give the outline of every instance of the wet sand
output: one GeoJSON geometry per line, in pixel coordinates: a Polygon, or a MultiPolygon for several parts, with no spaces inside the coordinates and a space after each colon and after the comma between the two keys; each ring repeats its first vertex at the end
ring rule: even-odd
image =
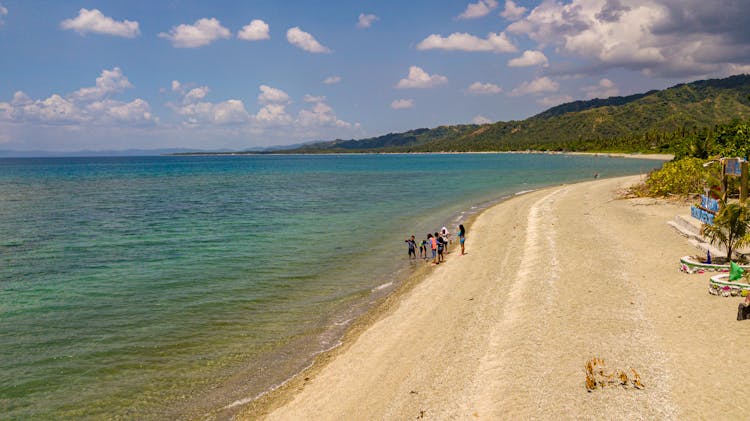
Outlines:
{"type": "Polygon", "coordinates": [[[361,322],[346,336],[344,345],[322,357],[314,367],[244,410],[239,419],[301,420],[382,419],[548,419],[552,418],[643,419],[744,419],[750,411],[750,401],[742,395],[747,385],[743,368],[750,366],[750,322],[736,322],[737,305],[742,299],[708,295],[708,274],[689,275],[678,272],[679,257],[697,252],[665,222],[684,212],[686,206],[649,199],[616,199],[618,190],[638,180],[637,176],[553,187],[516,197],[484,211],[469,227],[466,256],[460,256],[454,246],[446,262],[411,282],[361,322]],[[636,369],[645,389],[614,387],[586,392],[584,364],[591,357],[603,358],[611,369],[636,369]]]}

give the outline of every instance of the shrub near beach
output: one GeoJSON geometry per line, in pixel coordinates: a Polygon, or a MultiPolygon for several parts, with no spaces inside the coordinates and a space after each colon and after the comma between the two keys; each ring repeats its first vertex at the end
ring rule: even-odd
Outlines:
{"type": "MultiPolygon", "coordinates": [[[[672,145],[676,157],[673,161],[665,163],[662,168],[651,172],[645,182],[631,189],[630,194],[638,196],[662,197],[672,195],[692,195],[704,193],[706,187],[713,188],[720,185],[720,167],[716,162],[719,157],[743,157],[747,158],[750,153],[750,122],[746,121],[736,120],[730,123],[716,125],[710,129],[694,130],[690,132],[686,132],[672,145]]],[[[735,177],[729,177],[728,192],[737,191],[738,181],[735,177]]]]}
{"type": "MultiPolygon", "coordinates": [[[[639,196],[649,196],[656,197],[672,195],[691,195],[703,193],[706,187],[720,186],[720,166],[716,161],[722,157],[747,157],[750,153],[750,122],[737,120],[731,123],[716,125],[713,129],[694,132],[686,136],[674,148],[676,157],[673,161],[665,163],[662,168],[651,172],[645,182],[631,190],[631,194],[639,196]]],[[[738,180],[734,177],[729,177],[728,193],[736,192],[738,187],[738,180]]]]}
{"type": "Polygon", "coordinates": [[[679,194],[684,195],[702,192],[707,180],[710,176],[709,170],[703,167],[704,160],[692,157],[665,163],[662,168],[651,173],[645,183],[647,188],[648,195],[653,196],[665,196],[671,194],[679,194]]]}

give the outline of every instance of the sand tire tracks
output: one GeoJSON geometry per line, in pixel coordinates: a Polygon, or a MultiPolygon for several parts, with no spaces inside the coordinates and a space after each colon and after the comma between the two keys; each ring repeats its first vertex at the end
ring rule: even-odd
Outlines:
{"type": "Polygon", "coordinates": [[[676,419],[674,405],[669,401],[670,391],[665,354],[659,350],[654,330],[644,313],[642,292],[629,280],[628,260],[617,243],[618,232],[602,222],[596,210],[600,205],[585,190],[561,187],[543,195],[529,206],[523,234],[523,247],[515,247],[517,266],[508,266],[498,274],[498,282],[506,293],[497,300],[503,310],[488,338],[488,352],[481,360],[476,376],[487,379],[477,383],[475,405],[477,413],[497,419],[597,418],[602,416],[613,419],[676,419]],[[587,393],[583,385],[583,363],[592,356],[604,358],[616,368],[634,367],[648,380],[647,389],[642,391],[614,389],[587,393]],[[582,240],[590,246],[583,250],[570,248],[556,240],[558,236],[582,240]],[[576,273],[583,271],[598,280],[593,285],[578,281],[576,273]],[[585,265],[580,265],[581,255],[587,256],[585,265]]]}

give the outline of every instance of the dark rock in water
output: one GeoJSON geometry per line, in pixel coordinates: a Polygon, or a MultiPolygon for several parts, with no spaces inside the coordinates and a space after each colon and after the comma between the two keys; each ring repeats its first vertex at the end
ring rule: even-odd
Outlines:
{"type": "Polygon", "coordinates": [[[750,305],[746,305],[746,303],[740,303],[738,309],[737,318],[738,322],[739,320],[743,320],[750,319],[750,305]]]}

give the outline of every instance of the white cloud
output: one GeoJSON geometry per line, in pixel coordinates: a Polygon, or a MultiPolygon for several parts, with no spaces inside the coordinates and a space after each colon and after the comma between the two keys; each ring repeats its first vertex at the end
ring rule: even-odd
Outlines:
{"type": "Polygon", "coordinates": [[[247,121],[249,116],[241,100],[231,99],[226,101],[214,104],[213,111],[213,122],[217,124],[222,124],[241,123],[247,121]]]}
{"type": "Polygon", "coordinates": [[[314,96],[307,94],[303,97],[303,102],[310,103],[325,102],[326,98],[325,96],[314,96]]]}
{"type": "Polygon", "coordinates": [[[373,14],[367,14],[361,13],[358,18],[358,22],[356,26],[363,29],[371,27],[371,26],[375,21],[379,20],[378,16],[377,16],[373,14]]]}
{"type": "Polygon", "coordinates": [[[304,109],[299,112],[297,123],[303,127],[318,126],[327,126],[345,128],[351,127],[350,123],[338,119],[335,114],[332,108],[323,102],[317,102],[311,110],[304,109]]]}
{"type": "Polygon", "coordinates": [[[260,85],[259,89],[261,92],[258,96],[258,102],[262,104],[285,104],[289,102],[290,98],[288,94],[282,90],[264,85],[260,85]]]}
{"type": "Polygon", "coordinates": [[[502,88],[500,86],[490,83],[482,83],[477,81],[473,83],[467,88],[466,92],[470,94],[479,95],[491,95],[498,94],[502,92],[502,88]]]}
{"type": "Polygon", "coordinates": [[[646,76],[669,77],[701,76],[720,73],[729,66],[750,64],[750,33],[746,28],[750,10],[744,0],[725,0],[718,4],[695,0],[643,0],[633,1],[611,0],[572,0],[568,2],[544,1],[524,18],[509,25],[507,31],[515,34],[526,35],[541,46],[554,46],[562,53],[584,59],[582,67],[598,73],[609,68],[621,68],[643,72],[646,76]]]}
{"type": "Polygon", "coordinates": [[[259,104],[251,111],[242,100],[227,98],[214,102],[208,98],[214,93],[206,86],[174,80],[160,91],[174,99],[166,104],[171,111],[169,120],[163,124],[153,112],[148,102],[141,98],[117,99],[123,90],[132,86],[120,69],[103,70],[94,87],[79,89],[66,95],[56,93],[37,99],[18,91],[6,102],[0,101],[0,144],[9,149],[71,150],[132,147],[141,148],[157,147],[240,148],[297,142],[313,139],[336,138],[347,138],[357,133],[362,135],[360,123],[350,123],[339,117],[323,96],[304,95],[296,104],[283,91],[264,85],[267,89],[259,89],[259,104]]]}
{"type": "Polygon", "coordinates": [[[201,102],[188,103],[174,109],[178,114],[187,117],[186,124],[193,126],[203,124],[213,124],[217,125],[236,124],[247,122],[250,117],[246,110],[242,101],[234,99],[230,99],[219,103],[201,102]]]}
{"type": "Polygon", "coordinates": [[[256,121],[264,125],[286,125],[292,123],[292,117],[287,113],[283,104],[267,104],[259,110],[259,111],[255,116],[256,121]]]}
{"type": "Polygon", "coordinates": [[[15,91],[13,98],[11,102],[11,105],[27,105],[33,102],[33,100],[27,95],[23,92],[21,91],[17,91],[16,93],[15,91]]]}
{"type": "Polygon", "coordinates": [[[394,100],[390,105],[392,109],[405,109],[412,108],[416,105],[413,99],[397,99],[399,100],[394,100]]]}
{"type": "MultiPolygon", "coordinates": [[[[233,126],[240,130],[244,130],[258,134],[267,133],[268,130],[284,130],[288,137],[295,134],[296,138],[318,132],[312,130],[318,128],[349,129],[359,127],[339,119],[332,108],[325,103],[326,97],[320,96],[304,95],[303,102],[311,106],[307,109],[301,109],[295,116],[287,108],[292,102],[290,96],[282,90],[265,85],[260,85],[258,99],[259,108],[256,114],[249,114],[242,100],[232,99],[216,103],[204,101],[210,90],[207,86],[194,88],[181,95],[181,102],[168,104],[178,115],[184,117],[183,125],[192,129],[205,128],[211,126],[233,126]]],[[[185,85],[180,84],[179,88],[182,93],[185,85]]]]}
{"type": "Polygon", "coordinates": [[[255,122],[262,126],[285,126],[293,130],[306,130],[317,127],[340,128],[352,128],[351,124],[338,118],[332,108],[325,103],[326,97],[322,96],[313,96],[308,94],[303,97],[303,102],[311,104],[311,108],[300,110],[295,119],[286,111],[286,104],[291,102],[289,97],[285,92],[262,84],[259,89],[263,92],[258,97],[259,104],[265,104],[254,117],[255,122]]]}
{"type": "Polygon", "coordinates": [[[204,18],[196,21],[193,25],[183,24],[173,27],[169,33],[159,33],[159,37],[170,40],[173,46],[179,48],[194,48],[207,45],[219,39],[229,39],[232,33],[226,28],[221,25],[220,21],[215,18],[204,18]]]}
{"type": "Polygon", "coordinates": [[[444,76],[440,75],[430,75],[418,66],[410,66],[408,77],[400,80],[396,86],[398,88],[428,88],[447,83],[448,79],[444,76]]]}
{"type": "Polygon", "coordinates": [[[664,59],[661,50],[650,44],[651,30],[656,23],[665,18],[666,12],[663,7],[644,4],[638,7],[629,7],[621,8],[616,12],[609,12],[612,16],[603,20],[600,15],[605,4],[574,0],[569,4],[565,5],[549,2],[543,3],[532,11],[526,18],[510,25],[507,29],[514,33],[523,33],[542,45],[560,45],[565,51],[591,57],[595,57],[604,62],[623,63],[629,61],[654,64],[664,59]]]}
{"type": "Polygon", "coordinates": [[[0,26],[3,25],[4,21],[4,19],[3,18],[8,15],[8,9],[5,7],[0,3],[0,26]]]}
{"type": "Polygon", "coordinates": [[[329,76],[331,77],[327,77],[323,82],[323,83],[328,85],[340,83],[342,79],[340,76],[329,76]]]}
{"type": "Polygon", "coordinates": [[[556,96],[545,97],[537,100],[537,103],[544,106],[551,107],[559,105],[565,103],[573,101],[573,97],[566,95],[556,96]]]}
{"type": "Polygon", "coordinates": [[[21,91],[15,93],[10,103],[0,103],[0,110],[4,119],[20,123],[28,122],[36,124],[49,125],[63,125],[71,127],[82,126],[103,126],[125,124],[129,126],[141,124],[151,124],[158,121],[151,112],[149,103],[143,99],[137,98],[129,102],[123,102],[106,97],[133,87],[118,67],[111,70],[104,70],[96,80],[96,86],[92,87],[82,88],[65,97],[58,94],[53,94],[45,99],[34,100],[21,91]]]}
{"type": "Polygon", "coordinates": [[[587,98],[603,98],[605,99],[610,97],[619,95],[619,90],[611,80],[604,78],[599,81],[598,85],[588,86],[582,88],[586,94],[587,98]]]}
{"type": "Polygon", "coordinates": [[[286,35],[289,43],[299,48],[312,53],[331,53],[330,49],[322,45],[315,39],[313,35],[303,31],[298,27],[293,27],[288,30],[286,35]]]}
{"type": "Polygon", "coordinates": [[[114,121],[125,123],[138,123],[153,120],[153,116],[148,102],[137,97],[136,99],[128,103],[124,103],[119,101],[109,100],[100,101],[89,104],[86,109],[95,115],[105,115],[114,121]]]}
{"type": "Polygon", "coordinates": [[[523,67],[534,66],[539,65],[548,66],[548,60],[546,56],[540,51],[531,50],[527,50],[523,52],[522,57],[515,58],[508,61],[508,66],[513,67],[523,67]]]}
{"type": "MultiPolygon", "coordinates": [[[[83,8],[79,10],[78,16],[72,19],[63,20],[60,25],[62,29],[70,30],[74,30],[80,34],[93,33],[103,34],[129,38],[137,37],[140,33],[138,22],[125,20],[121,22],[116,21],[110,17],[105,16],[97,9],[90,10],[83,8]]],[[[0,7],[0,12],[5,8],[0,7]]]]}
{"type": "Polygon", "coordinates": [[[730,63],[726,65],[726,66],[723,72],[723,76],[728,76],[740,74],[750,74],[750,64],[743,65],[739,64],[730,63]]]}
{"type": "Polygon", "coordinates": [[[465,11],[458,16],[459,19],[471,19],[483,17],[487,15],[498,6],[497,0],[480,0],[476,3],[470,3],[467,7],[465,11]]]}
{"type": "Polygon", "coordinates": [[[524,82],[518,87],[512,90],[510,94],[512,96],[517,96],[529,94],[536,94],[544,92],[556,92],[559,88],[559,84],[547,77],[541,77],[529,82],[524,82]]]}
{"type": "Polygon", "coordinates": [[[292,123],[293,119],[286,111],[286,104],[290,103],[290,98],[288,94],[282,90],[265,85],[260,85],[258,89],[262,92],[258,95],[258,103],[264,106],[255,114],[254,118],[256,122],[264,126],[275,126],[288,125],[292,123]]]}
{"type": "MultiPolygon", "coordinates": [[[[250,116],[246,110],[244,104],[241,100],[231,99],[216,103],[203,101],[210,91],[209,87],[201,86],[190,90],[182,96],[182,101],[180,105],[168,104],[177,114],[186,118],[185,125],[194,127],[204,125],[219,125],[240,124],[249,121],[250,116]]],[[[180,92],[184,92],[183,88],[180,92]]]]}
{"type": "Polygon", "coordinates": [[[516,5],[513,0],[506,0],[505,7],[504,11],[499,15],[508,20],[514,21],[520,19],[524,14],[528,10],[524,7],[516,5]]]}
{"type": "Polygon", "coordinates": [[[201,100],[205,98],[210,91],[208,87],[204,86],[202,87],[194,88],[189,91],[184,95],[183,100],[184,103],[189,103],[201,100]]]}
{"type": "Polygon", "coordinates": [[[269,25],[262,20],[254,19],[249,24],[244,26],[237,34],[237,38],[243,40],[250,41],[263,40],[270,39],[269,25]]]}
{"type": "MultiPolygon", "coordinates": [[[[12,116],[13,108],[10,103],[4,102],[0,102],[0,122],[4,120],[11,120],[12,116]]],[[[2,140],[0,140],[1,144],[2,140]]]]}
{"type": "Polygon", "coordinates": [[[487,38],[483,39],[467,33],[454,33],[446,37],[435,34],[430,35],[419,43],[416,48],[419,50],[425,50],[438,49],[452,51],[485,52],[505,53],[518,51],[514,44],[509,40],[504,32],[495,34],[495,33],[488,34],[487,38]]]}
{"type": "Polygon", "coordinates": [[[110,94],[122,92],[127,89],[134,87],[123,74],[120,68],[116,67],[111,70],[103,70],[101,74],[96,80],[96,85],[93,87],[82,88],[74,92],[71,96],[73,100],[80,101],[88,101],[102,98],[110,94]]]}
{"type": "Polygon", "coordinates": [[[17,92],[14,96],[13,110],[12,113],[14,120],[29,121],[45,123],[78,123],[87,120],[87,118],[83,111],[75,105],[73,101],[66,99],[57,94],[53,94],[49,98],[42,100],[32,100],[22,92],[17,92]],[[23,100],[17,101],[19,97],[23,100]]]}
{"type": "Polygon", "coordinates": [[[472,123],[475,124],[481,125],[488,124],[492,123],[492,120],[481,115],[477,115],[472,119],[472,123]]]}

